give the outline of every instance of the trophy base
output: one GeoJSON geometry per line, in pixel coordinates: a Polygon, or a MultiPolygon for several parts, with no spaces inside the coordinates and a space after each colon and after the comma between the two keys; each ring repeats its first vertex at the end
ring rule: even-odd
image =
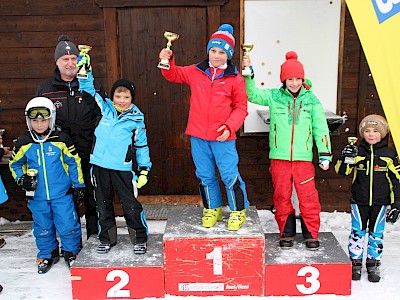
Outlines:
{"type": "Polygon", "coordinates": [[[169,64],[160,62],[158,65],[158,68],[163,69],[169,70],[170,69],[170,65],[169,64]]]}
{"type": "Polygon", "coordinates": [[[35,195],[35,191],[26,191],[26,194],[24,194],[28,197],[33,197],[35,195]]]}
{"type": "Polygon", "coordinates": [[[87,79],[88,78],[88,74],[80,74],[78,73],[76,77],[79,78],[87,79]]]}
{"type": "Polygon", "coordinates": [[[250,76],[251,74],[251,69],[243,69],[241,73],[242,75],[243,76],[250,76]]]}

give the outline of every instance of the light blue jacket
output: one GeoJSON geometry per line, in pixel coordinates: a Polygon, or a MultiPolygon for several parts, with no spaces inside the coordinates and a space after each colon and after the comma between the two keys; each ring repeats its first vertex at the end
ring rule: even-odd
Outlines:
{"type": "Polygon", "coordinates": [[[4,185],[1,179],[1,176],[0,179],[0,204],[1,204],[7,201],[8,200],[8,196],[4,185]]]}

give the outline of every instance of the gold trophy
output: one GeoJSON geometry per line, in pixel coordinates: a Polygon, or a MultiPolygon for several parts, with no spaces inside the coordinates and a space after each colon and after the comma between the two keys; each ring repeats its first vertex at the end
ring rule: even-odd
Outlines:
{"type": "Polygon", "coordinates": [[[4,148],[2,137],[5,132],[5,129],[0,129],[0,148],[4,148]]]}
{"type": "MultiPolygon", "coordinates": [[[[166,31],[165,33],[164,31],[164,36],[168,41],[166,48],[169,50],[172,45],[172,42],[176,41],[179,37],[179,35],[178,34],[166,31]]],[[[159,62],[158,67],[159,68],[169,70],[170,68],[169,60],[165,59],[163,59],[159,62]]]]}
{"type": "MultiPolygon", "coordinates": [[[[248,58],[249,56],[250,51],[253,49],[254,45],[255,44],[250,44],[246,43],[242,45],[242,48],[244,52],[243,55],[243,57],[248,58]]],[[[245,76],[249,76],[251,75],[251,71],[250,67],[245,67],[242,71],[242,75],[245,76]]]]}
{"type": "MultiPolygon", "coordinates": [[[[353,157],[345,157],[344,163],[349,164],[354,164],[355,158],[353,157]]],[[[355,145],[356,141],[357,143],[358,138],[356,137],[348,137],[348,143],[351,145],[355,145]]]]}
{"type": "MultiPolygon", "coordinates": [[[[88,78],[88,73],[90,70],[90,58],[88,55],[88,60],[84,62],[82,60],[76,65],[78,68],[77,78],[88,78]]],[[[87,45],[78,45],[78,49],[80,50],[80,56],[86,56],[92,48],[91,46],[87,45]]]]}
{"type": "MultiPolygon", "coordinates": [[[[35,181],[34,186],[35,189],[36,189],[37,184],[37,180],[36,178],[38,171],[39,170],[33,169],[28,169],[26,173],[28,176],[33,177],[34,183],[35,181]]],[[[34,191],[26,191],[26,196],[28,196],[33,197],[35,193],[35,190],[32,190],[34,191]]]]}

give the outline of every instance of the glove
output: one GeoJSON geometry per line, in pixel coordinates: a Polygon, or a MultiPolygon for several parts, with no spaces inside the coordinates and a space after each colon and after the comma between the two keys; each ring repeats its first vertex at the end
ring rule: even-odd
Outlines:
{"type": "Polygon", "coordinates": [[[322,159],[324,158],[320,159],[319,164],[320,168],[325,171],[329,169],[329,164],[330,162],[326,159],[322,159]]]}
{"type": "Polygon", "coordinates": [[[346,163],[350,163],[348,162],[346,162],[346,158],[351,158],[349,159],[356,157],[358,153],[358,149],[357,146],[353,145],[346,145],[344,149],[342,151],[341,156],[341,160],[346,163]]]}
{"type": "Polygon", "coordinates": [[[95,92],[93,73],[92,75],[92,71],[90,71],[87,73],[88,77],[86,78],[78,78],[79,84],[79,89],[81,92],[84,91],[93,96],[95,95],[96,91],[95,92]]]}
{"type": "Polygon", "coordinates": [[[86,189],[84,188],[73,188],[73,193],[74,201],[79,205],[77,206],[81,206],[81,205],[84,201],[86,193],[86,189]]]}
{"type": "Polygon", "coordinates": [[[139,189],[145,185],[146,183],[147,185],[148,179],[148,171],[146,170],[141,170],[138,177],[137,184],[137,188],[139,189]]]}
{"type": "Polygon", "coordinates": [[[37,186],[37,181],[35,177],[29,176],[26,174],[24,174],[18,179],[17,184],[25,190],[28,191],[35,191],[37,186]]]}
{"type": "Polygon", "coordinates": [[[394,224],[399,218],[400,214],[400,210],[396,207],[392,207],[388,213],[386,217],[386,222],[394,224]]]}

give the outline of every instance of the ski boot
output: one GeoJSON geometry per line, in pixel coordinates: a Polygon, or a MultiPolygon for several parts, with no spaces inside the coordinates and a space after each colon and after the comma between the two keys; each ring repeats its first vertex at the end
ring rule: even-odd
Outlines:
{"type": "Polygon", "coordinates": [[[227,229],[231,231],[235,231],[239,230],[246,220],[246,209],[244,209],[240,211],[232,211],[228,220],[228,222],[227,229]]]}
{"type": "Polygon", "coordinates": [[[145,242],[146,243],[142,243],[134,244],[134,254],[141,255],[146,253],[147,251],[147,243],[145,242]]]}
{"type": "Polygon", "coordinates": [[[293,247],[294,245],[294,237],[282,237],[279,242],[279,246],[283,249],[289,249],[293,247]]]}
{"type": "Polygon", "coordinates": [[[371,282],[379,282],[381,277],[380,276],[380,260],[378,260],[371,258],[367,258],[366,263],[367,270],[368,276],[368,280],[371,282]]]}
{"type": "Polygon", "coordinates": [[[208,228],[210,228],[214,226],[217,222],[218,221],[222,219],[222,207],[220,207],[213,209],[209,209],[205,208],[203,209],[202,226],[208,228]]]}
{"type": "Polygon", "coordinates": [[[352,280],[357,281],[361,279],[362,260],[363,259],[351,259],[352,265],[352,280]]]}
{"type": "Polygon", "coordinates": [[[62,250],[61,252],[68,267],[71,268],[69,267],[73,264],[77,257],[77,255],[75,255],[71,252],[62,250]]]}
{"type": "Polygon", "coordinates": [[[44,274],[48,272],[54,264],[58,263],[60,257],[58,248],[51,252],[51,258],[39,259],[40,258],[37,259],[38,263],[38,273],[40,274],[44,274]]]}

